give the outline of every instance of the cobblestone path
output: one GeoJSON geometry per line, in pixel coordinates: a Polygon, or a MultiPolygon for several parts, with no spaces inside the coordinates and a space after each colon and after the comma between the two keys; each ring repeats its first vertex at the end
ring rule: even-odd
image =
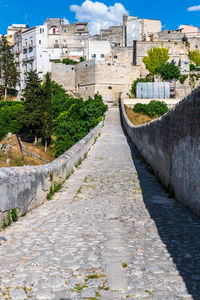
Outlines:
{"type": "Polygon", "coordinates": [[[0,299],[69,299],[101,299],[105,300],[130,299],[200,299],[200,220],[188,210],[169,198],[153,175],[149,172],[136,151],[129,143],[121,128],[118,109],[112,107],[108,112],[104,128],[100,137],[78,169],[66,182],[60,192],[56,194],[53,200],[34,210],[0,233],[8,240],[0,244],[0,299]]]}

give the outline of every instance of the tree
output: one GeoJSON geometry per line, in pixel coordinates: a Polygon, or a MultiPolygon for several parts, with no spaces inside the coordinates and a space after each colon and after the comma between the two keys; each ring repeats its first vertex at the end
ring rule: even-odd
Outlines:
{"type": "Polygon", "coordinates": [[[131,89],[131,95],[135,97],[136,97],[137,85],[137,83],[146,82],[152,82],[152,80],[148,78],[140,78],[136,79],[132,84],[131,89]]]}
{"type": "Polygon", "coordinates": [[[145,56],[143,59],[144,64],[145,64],[147,69],[150,73],[150,74],[154,75],[159,73],[159,71],[158,71],[161,66],[167,62],[170,57],[168,53],[169,53],[169,49],[168,48],[160,47],[162,48],[157,47],[153,47],[155,48],[148,50],[148,56],[145,56]]]}
{"type": "Polygon", "coordinates": [[[26,133],[31,136],[35,136],[35,145],[37,141],[37,137],[42,134],[43,128],[43,113],[44,107],[43,105],[44,93],[41,86],[41,81],[36,71],[30,71],[28,74],[25,88],[23,92],[24,104],[24,108],[23,123],[26,133]]]}
{"type": "Polygon", "coordinates": [[[5,100],[7,97],[7,92],[8,88],[15,88],[16,84],[18,80],[18,76],[16,64],[14,58],[14,56],[11,50],[11,47],[8,42],[6,38],[6,37],[3,36],[1,41],[0,42],[0,81],[1,81],[5,91],[5,100]]]}
{"type": "Polygon", "coordinates": [[[166,63],[166,64],[161,66],[159,70],[159,74],[160,73],[163,80],[179,79],[180,75],[180,71],[178,67],[172,63],[166,63]]]}
{"type": "Polygon", "coordinates": [[[48,72],[46,75],[46,81],[43,88],[44,92],[43,107],[43,135],[45,139],[45,153],[47,149],[48,140],[51,140],[51,136],[53,128],[52,109],[52,99],[53,95],[52,90],[52,85],[50,75],[48,72]]]}
{"type": "Polygon", "coordinates": [[[192,62],[198,66],[200,66],[200,51],[196,50],[192,51],[189,51],[189,57],[191,62],[192,62]]]}

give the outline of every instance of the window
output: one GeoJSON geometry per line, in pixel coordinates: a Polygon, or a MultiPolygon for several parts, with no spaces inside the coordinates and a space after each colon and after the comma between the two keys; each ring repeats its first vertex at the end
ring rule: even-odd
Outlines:
{"type": "Polygon", "coordinates": [[[101,58],[104,58],[104,54],[101,54],[101,58]]]}
{"type": "Polygon", "coordinates": [[[108,89],[112,90],[112,87],[110,86],[108,86],[108,89]]]}
{"type": "Polygon", "coordinates": [[[39,40],[39,44],[41,44],[41,40],[39,40]]]}
{"type": "Polygon", "coordinates": [[[196,45],[195,48],[198,49],[198,45],[196,45]]]}
{"type": "Polygon", "coordinates": [[[119,57],[115,55],[114,58],[115,59],[117,59],[119,57]]]}
{"type": "Polygon", "coordinates": [[[92,58],[96,58],[96,54],[92,54],[91,56],[92,58]]]}
{"type": "Polygon", "coordinates": [[[66,33],[68,31],[66,29],[62,29],[64,30],[62,31],[66,33]]]}

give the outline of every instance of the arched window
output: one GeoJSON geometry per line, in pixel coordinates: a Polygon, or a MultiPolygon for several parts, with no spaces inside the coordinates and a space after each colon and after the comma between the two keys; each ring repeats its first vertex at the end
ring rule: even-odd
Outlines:
{"type": "Polygon", "coordinates": [[[58,28],[56,26],[52,26],[49,30],[49,34],[50,34],[54,35],[59,34],[58,28]]]}

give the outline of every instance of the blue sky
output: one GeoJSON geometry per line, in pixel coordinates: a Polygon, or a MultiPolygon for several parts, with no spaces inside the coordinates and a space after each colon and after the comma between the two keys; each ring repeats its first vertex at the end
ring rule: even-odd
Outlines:
{"type": "Polygon", "coordinates": [[[158,19],[162,20],[163,29],[176,29],[181,24],[200,26],[200,0],[192,1],[194,0],[173,0],[163,1],[155,0],[151,1],[147,0],[139,1],[134,0],[118,1],[108,1],[106,0],[100,3],[89,0],[58,0],[54,1],[48,0],[36,0],[32,1],[22,0],[0,0],[0,33],[6,33],[7,26],[11,25],[13,23],[27,23],[28,21],[29,26],[41,25],[47,17],[57,17],[66,18],[71,23],[78,20],[78,21],[89,20],[91,29],[94,32],[99,30],[99,28],[119,23],[121,19],[121,15],[126,11],[131,15],[147,18],[158,19]],[[190,11],[187,10],[190,6],[190,11]]]}

